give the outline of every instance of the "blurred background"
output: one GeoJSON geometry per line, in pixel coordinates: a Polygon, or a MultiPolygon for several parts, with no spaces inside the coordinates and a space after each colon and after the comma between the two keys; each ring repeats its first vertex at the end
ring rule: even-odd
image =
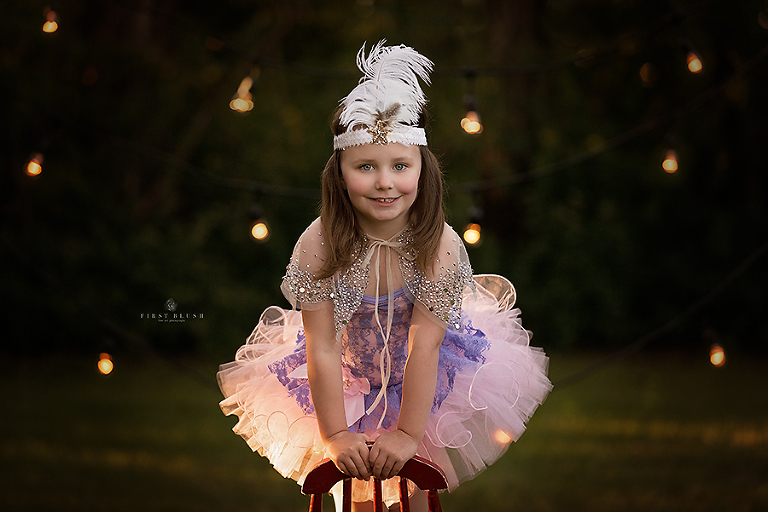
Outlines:
{"type": "Polygon", "coordinates": [[[446,510],[758,510],[768,509],[768,400],[766,396],[768,245],[768,123],[768,1],[464,0],[409,2],[391,0],[162,2],[154,0],[0,2],[0,7],[0,131],[0,243],[2,400],[0,506],[4,510],[303,510],[307,504],[294,483],[285,481],[229,431],[235,421],[219,414],[216,366],[232,359],[267,305],[288,306],[278,290],[294,241],[318,213],[320,173],[331,151],[330,113],[360,78],[353,61],[362,43],[408,44],[434,61],[428,140],[444,166],[448,222],[465,237],[475,272],[504,274],[515,284],[525,325],[550,356],[555,391],[531,422],[530,430],[496,466],[442,501],[446,510]]]}

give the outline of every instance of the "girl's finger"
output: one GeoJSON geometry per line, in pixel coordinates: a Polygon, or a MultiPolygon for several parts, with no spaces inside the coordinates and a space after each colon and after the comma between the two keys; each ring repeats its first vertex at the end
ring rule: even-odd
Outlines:
{"type": "Polygon", "coordinates": [[[390,473],[389,478],[393,478],[395,476],[399,474],[406,462],[398,461],[393,466],[390,471],[390,473]]]}
{"type": "Polygon", "coordinates": [[[366,480],[370,477],[370,469],[366,463],[366,459],[362,457],[358,452],[352,457],[351,461],[354,466],[355,472],[354,477],[359,478],[366,480]]]}

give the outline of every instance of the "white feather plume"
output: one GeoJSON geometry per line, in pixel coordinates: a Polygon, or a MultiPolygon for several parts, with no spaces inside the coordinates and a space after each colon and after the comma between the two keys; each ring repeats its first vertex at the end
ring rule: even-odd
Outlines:
{"type": "Polygon", "coordinates": [[[385,121],[391,126],[396,124],[415,125],[426,102],[426,98],[419,84],[419,77],[429,86],[430,80],[429,74],[433,65],[431,61],[411,48],[404,45],[384,47],[385,39],[373,47],[366,58],[365,54],[365,43],[357,55],[357,66],[364,74],[359,83],[341,102],[345,106],[340,118],[342,126],[349,127],[360,125],[373,126],[378,119],[385,121]]]}

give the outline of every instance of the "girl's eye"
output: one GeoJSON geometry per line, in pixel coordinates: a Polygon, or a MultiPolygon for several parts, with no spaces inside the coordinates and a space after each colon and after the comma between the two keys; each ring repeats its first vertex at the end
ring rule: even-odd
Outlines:
{"type": "Polygon", "coordinates": [[[362,170],[372,170],[373,168],[371,164],[363,164],[358,167],[362,170]]]}
{"type": "Polygon", "coordinates": [[[407,165],[402,163],[399,163],[395,165],[394,168],[399,171],[405,170],[407,167],[407,165]]]}

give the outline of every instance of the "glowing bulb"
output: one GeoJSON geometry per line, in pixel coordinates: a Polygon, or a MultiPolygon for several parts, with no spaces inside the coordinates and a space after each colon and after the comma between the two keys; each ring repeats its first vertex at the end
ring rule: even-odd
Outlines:
{"type": "Polygon", "coordinates": [[[107,353],[100,353],[100,359],[98,363],[98,369],[103,375],[107,375],[112,372],[114,366],[111,359],[111,355],[107,353]]]}
{"type": "Polygon", "coordinates": [[[499,443],[500,444],[509,444],[512,440],[512,439],[507,433],[500,429],[495,432],[493,436],[495,441],[499,443]]]}
{"type": "Polygon", "coordinates": [[[249,76],[246,76],[241,82],[235,95],[230,103],[230,109],[243,113],[249,111],[253,108],[252,96],[250,92],[250,89],[253,83],[253,79],[249,76]]]}
{"type": "Polygon", "coordinates": [[[478,114],[474,111],[469,111],[466,115],[461,121],[461,127],[469,134],[478,134],[483,131],[483,127],[480,121],[478,114]]]}
{"type": "Polygon", "coordinates": [[[666,154],[666,156],[662,164],[663,169],[668,173],[671,174],[675,173],[678,169],[678,165],[677,156],[675,150],[669,149],[666,154]]]}
{"type": "Polygon", "coordinates": [[[473,245],[477,244],[480,240],[481,236],[481,225],[474,223],[470,223],[466,228],[463,234],[463,237],[466,243],[473,245]]]}
{"type": "Polygon", "coordinates": [[[713,366],[717,367],[721,367],[725,364],[726,358],[724,350],[719,344],[712,344],[710,351],[710,362],[713,366]]]}
{"type": "Polygon", "coordinates": [[[46,13],[46,21],[43,26],[42,30],[47,33],[52,33],[57,31],[58,27],[56,11],[48,9],[46,13]]]}
{"type": "MultiPolygon", "coordinates": [[[[235,111],[243,113],[249,111],[253,108],[253,102],[246,98],[240,98],[238,97],[233,99],[230,103],[230,108],[235,111]]],[[[250,98],[250,92],[247,96],[250,98]]]]}
{"type": "Polygon", "coordinates": [[[686,57],[687,64],[688,68],[691,73],[696,74],[702,71],[703,66],[702,62],[697,54],[693,51],[689,51],[686,57]]]}
{"type": "Polygon", "coordinates": [[[26,174],[30,176],[36,176],[42,173],[42,169],[43,155],[39,153],[34,153],[27,164],[26,169],[26,174]]]}
{"type": "Polygon", "coordinates": [[[251,229],[251,234],[254,239],[258,241],[263,241],[267,239],[270,233],[267,225],[265,221],[261,220],[254,223],[251,229]]]}

